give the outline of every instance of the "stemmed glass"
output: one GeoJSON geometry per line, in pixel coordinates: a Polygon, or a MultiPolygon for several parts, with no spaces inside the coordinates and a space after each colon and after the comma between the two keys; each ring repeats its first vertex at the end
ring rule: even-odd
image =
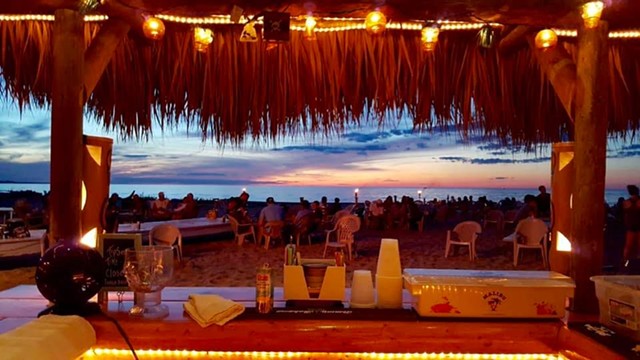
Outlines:
{"type": "Polygon", "coordinates": [[[124,273],[129,286],[134,292],[134,307],[129,311],[130,315],[146,318],[161,318],[169,315],[169,310],[167,306],[161,304],[161,292],[171,279],[173,274],[173,248],[170,246],[143,246],[137,249],[125,249],[125,256],[124,273]]]}

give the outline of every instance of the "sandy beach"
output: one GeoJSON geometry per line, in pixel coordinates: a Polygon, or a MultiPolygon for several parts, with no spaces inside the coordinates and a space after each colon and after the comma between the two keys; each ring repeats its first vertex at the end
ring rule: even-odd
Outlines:
{"type": "MultiPolygon", "coordinates": [[[[524,253],[517,268],[513,266],[512,245],[502,241],[493,228],[485,229],[477,242],[478,259],[471,261],[465,249],[461,249],[458,255],[444,258],[447,225],[433,225],[422,232],[403,230],[361,230],[356,234],[357,257],[347,264],[347,286],[349,286],[353,270],[363,269],[375,271],[381,238],[395,238],[399,240],[402,268],[525,270],[543,270],[541,258],[533,251],[524,253]]],[[[215,240],[200,239],[186,240],[184,244],[184,258],[181,264],[176,262],[172,286],[254,286],[257,267],[264,263],[270,263],[274,269],[274,286],[282,286],[283,245],[278,243],[267,250],[249,242],[239,247],[232,239],[232,234],[226,234],[215,240]]],[[[0,271],[0,291],[21,284],[34,284],[35,267],[22,267],[10,270],[0,271]]],[[[317,237],[311,245],[301,241],[300,250],[303,258],[318,258],[323,256],[324,240],[317,237]]]]}

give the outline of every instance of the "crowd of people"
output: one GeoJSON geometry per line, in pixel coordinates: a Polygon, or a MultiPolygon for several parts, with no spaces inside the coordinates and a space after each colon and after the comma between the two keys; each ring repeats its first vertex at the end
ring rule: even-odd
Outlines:
{"type": "Polygon", "coordinates": [[[199,216],[198,205],[193,194],[189,193],[177,204],[173,206],[171,201],[165,197],[164,192],[159,192],[158,198],[149,203],[134,192],[125,198],[121,198],[118,193],[113,193],[105,203],[103,213],[103,226],[107,232],[116,232],[118,225],[121,221],[133,222],[154,221],[163,221],[175,219],[182,219],[195,218],[199,216]]]}

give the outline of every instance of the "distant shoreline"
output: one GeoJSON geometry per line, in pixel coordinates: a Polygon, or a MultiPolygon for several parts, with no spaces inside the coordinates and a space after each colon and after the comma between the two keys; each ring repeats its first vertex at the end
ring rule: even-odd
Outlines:
{"type": "MultiPolygon", "coordinates": [[[[306,186],[298,184],[293,186],[281,185],[259,185],[246,184],[242,185],[184,184],[125,184],[111,183],[109,193],[117,193],[124,198],[133,192],[144,198],[156,198],[159,192],[164,192],[167,198],[180,200],[188,193],[193,193],[195,198],[199,200],[210,200],[227,199],[238,195],[245,189],[250,195],[250,201],[264,202],[267,197],[274,197],[276,201],[296,203],[301,196],[310,201],[319,200],[325,195],[331,203],[336,196],[344,203],[355,201],[355,187],[347,186],[306,186]]],[[[483,196],[492,201],[497,202],[507,197],[521,201],[526,194],[537,195],[537,187],[527,188],[516,187],[512,188],[450,187],[426,187],[360,186],[358,194],[359,202],[371,201],[389,196],[407,196],[417,199],[426,200],[471,197],[476,200],[483,196]]],[[[51,190],[48,183],[30,183],[0,182],[0,193],[5,197],[13,192],[30,191],[43,194],[51,190]]],[[[612,205],[621,197],[625,198],[629,196],[625,189],[607,188],[603,200],[612,205]]],[[[551,186],[546,186],[549,191],[551,186]]]]}

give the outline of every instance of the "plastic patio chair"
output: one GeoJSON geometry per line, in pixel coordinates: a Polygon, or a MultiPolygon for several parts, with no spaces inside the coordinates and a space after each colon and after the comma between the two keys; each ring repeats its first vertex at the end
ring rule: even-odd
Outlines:
{"type": "Polygon", "coordinates": [[[529,217],[520,221],[516,228],[516,238],[514,242],[514,266],[517,266],[519,258],[520,249],[533,249],[540,250],[541,252],[543,264],[546,268],[548,263],[547,258],[547,238],[549,231],[549,229],[544,221],[533,217],[529,217]]]}
{"type": "Polygon", "coordinates": [[[445,258],[447,258],[449,254],[452,245],[455,246],[465,246],[469,248],[469,254],[470,260],[474,260],[476,257],[475,243],[479,234],[482,232],[482,228],[480,224],[474,221],[465,221],[456,225],[453,230],[448,230],[447,235],[445,249],[445,258]]]}
{"type": "Polygon", "coordinates": [[[361,221],[359,217],[355,215],[346,215],[338,219],[334,228],[326,232],[326,237],[323,258],[326,257],[327,250],[329,247],[338,248],[346,248],[348,253],[348,259],[352,260],[352,250],[354,243],[354,233],[360,229],[361,221]],[[330,241],[331,237],[334,232],[336,235],[336,241],[334,242],[330,241]]]}
{"type": "Polygon", "coordinates": [[[484,218],[484,228],[486,229],[489,224],[494,224],[499,235],[503,234],[504,228],[504,214],[501,210],[495,209],[493,210],[489,210],[486,214],[484,218]]]}
{"type": "Polygon", "coordinates": [[[153,227],[149,232],[149,240],[150,244],[154,244],[167,245],[172,246],[176,251],[178,256],[178,260],[182,262],[182,236],[179,229],[175,226],[170,224],[160,224],[153,227]]]}
{"type": "Polygon", "coordinates": [[[236,241],[239,246],[242,246],[247,236],[252,236],[254,242],[257,244],[258,240],[255,234],[254,228],[252,224],[239,224],[237,220],[231,216],[228,216],[228,219],[234,234],[234,241],[236,241]]]}

